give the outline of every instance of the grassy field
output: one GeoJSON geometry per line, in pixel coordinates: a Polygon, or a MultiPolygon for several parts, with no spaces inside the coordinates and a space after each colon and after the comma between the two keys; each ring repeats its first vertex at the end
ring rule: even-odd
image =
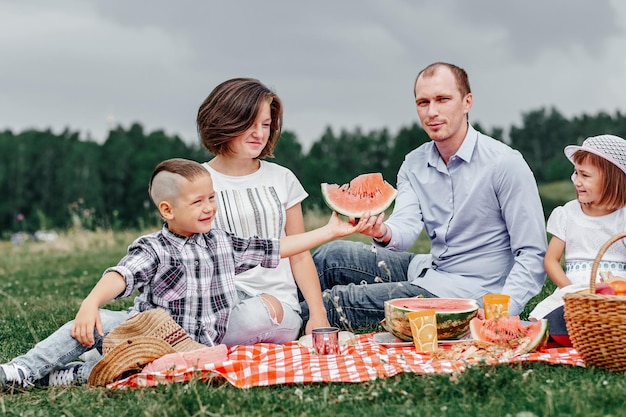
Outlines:
{"type": "MultiPolygon", "coordinates": [[[[382,415],[413,416],[499,416],[523,417],[542,416],[624,416],[626,381],[623,375],[595,369],[537,364],[518,364],[470,368],[461,374],[422,376],[410,374],[358,384],[323,384],[289,385],[241,390],[218,378],[207,383],[198,381],[146,389],[118,391],[87,387],[37,389],[0,394],[0,416],[263,416],[278,415],[301,416],[367,416],[382,415]]],[[[29,243],[19,246],[0,241],[0,299],[3,303],[0,312],[0,363],[26,351],[65,322],[72,319],[81,301],[99,278],[105,268],[117,262],[136,233],[88,233],[74,232],[52,243],[29,243]]],[[[130,299],[109,304],[112,309],[123,309],[130,304],[130,299]]],[[[422,238],[413,250],[428,249],[428,243],[422,238]]]]}
{"type": "Polygon", "coordinates": [[[561,181],[557,181],[543,184],[539,186],[539,192],[542,198],[549,198],[556,201],[565,202],[576,198],[576,192],[571,180],[565,180],[561,181]]]}

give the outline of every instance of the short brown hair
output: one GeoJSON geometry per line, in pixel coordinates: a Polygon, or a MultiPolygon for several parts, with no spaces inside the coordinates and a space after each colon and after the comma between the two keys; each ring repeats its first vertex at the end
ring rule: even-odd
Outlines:
{"type": "Polygon", "coordinates": [[[442,62],[437,62],[429,65],[419,72],[415,80],[414,85],[414,95],[415,93],[415,87],[420,76],[430,77],[434,75],[439,68],[444,67],[448,68],[452,73],[456,80],[458,88],[460,92],[462,97],[464,97],[471,92],[468,76],[465,70],[453,64],[442,62]]]}
{"type": "Polygon", "coordinates": [[[596,167],[602,172],[603,182],[601,201],[605,203],[608,209],[612,210],[616,210],[626,206],[626,174],[618,167],[604,158],[600,156],[590,152],[582,150],[578,150],[572,156],[572,160],[577,164],[588,163],[596,167]]]}
{"type": "Polygon", "coordinates": [[[149,194],[155,205],[158,205],[160,201],[175,199],[180,189],[180,179],[181,177],[189,181],[192,181],[201,176],[210,176],[210,172],[199,163],[195,161],[179,158],[175,158],[162,161],[157,165],[151,176],[148,188],[149,194]]]}
{"type": "Polygon", "coordinates": [[[258,80],[250,78],[234,78],[219,84],[209,95],[200,106],[197,117],[197,127],[200,138],[204,146],[214,155],[231,153],[229,142],[239,136],[252,126],[263,103],[269,101],[271,114],[270,133],[268,142],[258,157],[273,157],[273,150],[281,134],[283,113],[282,103],[279,97],[258,80]]]}

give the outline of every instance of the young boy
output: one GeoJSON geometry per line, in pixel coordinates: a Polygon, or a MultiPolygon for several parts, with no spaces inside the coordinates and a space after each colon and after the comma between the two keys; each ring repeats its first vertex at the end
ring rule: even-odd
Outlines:
{"type": "Polygon", "coordinates": [[[84,299],[74,320],[67,323],[28,352],[0,366],[0,383],[3,390],[19,386],[42,385],[68,385],[74,383],[85,383],[97,361],[70,362],[92,348],[101,349],[103,339],[113,328],[142,311],[155,308],[164,308],[191,338],[207,346],[219,344],[224,336],[231,307],[238,301],[234,283],[235,275],[258,265],[271,268],[278,264],[280,257],[287,257],[310,249],[327,241],[361,231],[367,226],[368,212],[354,225],[340,220],[335,212],[326,226],[308,232],[279,239],[240,238],[219,230],[212,230],[211,225],[216,213],[215,195],[210,173],[199,163],[183,159],[171,159],[158,164],[150,180],[149,193],[165,222],[161,231],[138,238],[129,247],[127,255],[114,267],[108,268],[88,296],[84,299]],[[134,290],[139,290],[133,306],[126,311],[111,311],[99,308],[112,300],[130,296],[134,290]]]}

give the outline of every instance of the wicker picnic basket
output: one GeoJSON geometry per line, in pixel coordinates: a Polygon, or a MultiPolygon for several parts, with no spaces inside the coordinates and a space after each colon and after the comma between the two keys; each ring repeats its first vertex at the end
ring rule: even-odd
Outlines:
{"type": "Polygon", "coordinates": [[[612,237],[602,246],[597,255],[592,266],[589,291],[568,294],[564,295],[564,314],[569,336],[573,346],[577,351],[587,366],[591,365],[611,371],[626,372],[626,296],[595,294],[597,272],[600,261],[607,250],[612,244],[626,237],[626,233],[621,233],[612,237]]]}

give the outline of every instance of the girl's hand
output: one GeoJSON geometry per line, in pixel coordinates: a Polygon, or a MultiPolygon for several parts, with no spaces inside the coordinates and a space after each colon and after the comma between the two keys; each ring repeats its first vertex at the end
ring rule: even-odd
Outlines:
{"type": "Polygon", "coordinates": [[[326,316],[322,316],[324,317],[311,317],[307,323],[305,327],[305,334],[310,334],[313,329],[315,328],[330,327],[330,324],[326,316]]]}

